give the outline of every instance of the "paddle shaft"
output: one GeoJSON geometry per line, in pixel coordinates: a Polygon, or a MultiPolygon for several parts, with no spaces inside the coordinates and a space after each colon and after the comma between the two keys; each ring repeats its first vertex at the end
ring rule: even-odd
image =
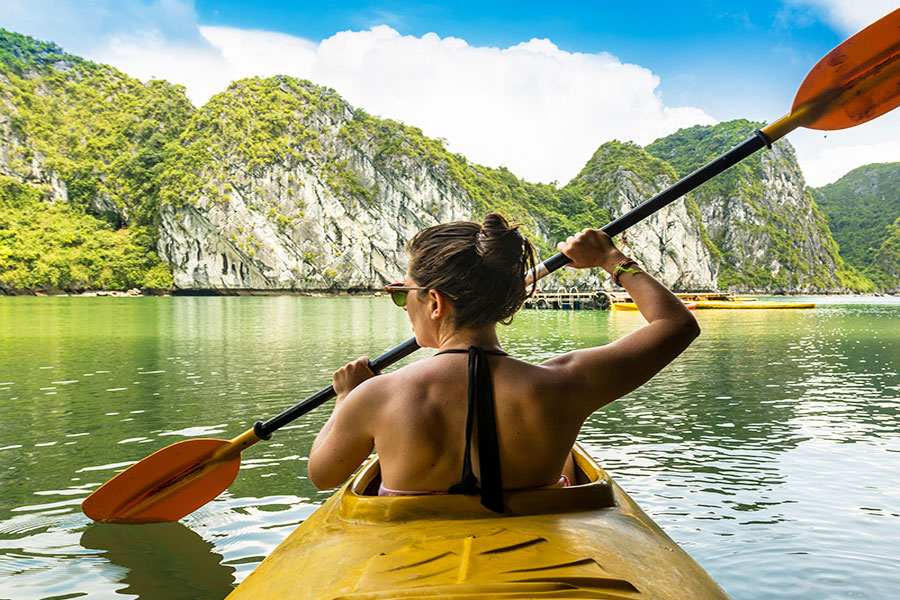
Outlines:
{"type": "MultiPolygon", "coordinates": [[[[254,424],[254,432],[262,439],[269,439],[276,430],[323,404],[336,395],[333,386],[329,386],[308,397],[299,403],[264,422],[260,421],[254,424]]],[[[410,355],[420,347],[413,337],[369,362],[369,368],[376,373],[410,355]]]]}
{"type": "MultiPolygon", "coordinates": [[[[762,148],[772,145],[768,135],[758,130],[752,136],[739,145],[690,174],[673,185],[603,227],[602,230],[611,236],[619,234],[697,187],[762,148]]],[[[323,404],[336,395],[333,386],[329,385],[290,408],[266,421],[260,421],[254,424],[254,432],[262,439],[269,439],[276,430],[323,404]]],[[[370,368],[375,374],[394,364],[419,349],[415,338],[411,338],[368,363],[370,368]]],[[[536,267],[525,276],[529,284],[535,282],[572,261],[562,253],[558,253],[536,267]]]]}
{"type": "MultiPolygon", "coordinates": [[[[752,136],[739,145],[705,165],[658,194],[601,228],[608,235],[615,236],[683,196],[730,167],[764,147],[771,146],[772,140],[758,129],[752,136]]],[[[530,271],[526,278],[530,284],[557,270],[572,261],[562,253],[558,253],[536,267],[533,275],[530,271]]]]}

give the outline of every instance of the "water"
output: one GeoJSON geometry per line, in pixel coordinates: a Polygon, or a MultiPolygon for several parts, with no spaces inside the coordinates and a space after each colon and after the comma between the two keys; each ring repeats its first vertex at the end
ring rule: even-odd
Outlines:
{"type": "MultiPolygon", "coordinates": [[[[138,526],[93,524],[79,511],[80,500],[122,468],[176,441],[198,437],[231,438],[328,384],[333,368],[362,354],[377,355],[412,335],[404,313],[384,298],[180,297],[176,298],[0,298],[0,597],[18,600],[77,598],[221,598],[330,494],[317,491],[306,479],[305,459],[313,437],[328,416],[328,406],[311,412],[246,452],[238,478],[226,493],[178,523],[138,526]]],[[[647,385],[592,416],[580,440],[642,507],[735,598],[892,598],[900,585],[900,446],[900,299],[819,298],[820,307],[811,311],[698,311],[703,333],[687,353],[647,385]]],[[[502,334],[507,351],[537,361],[574,348],[605,343],[643,324],[634,313],[525,311],[502,334]]]]}

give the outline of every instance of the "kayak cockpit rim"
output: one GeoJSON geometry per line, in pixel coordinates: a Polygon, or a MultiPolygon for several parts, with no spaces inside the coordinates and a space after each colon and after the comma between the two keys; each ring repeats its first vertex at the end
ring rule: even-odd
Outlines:
{"type": "Polygon", "coordinates": [[[506,511],[502,514],[495,513],[483,507],[478,496],[449,495],[419,495],[383,497],[375,495],[380,481],[380,468],[377,456],[373,457],[340,492],[340,517],[346,521],[361,522],[385,522],[440,518],[445,519],[463,519],[587,511],[613,507],[616,505],[612,482],[609,475],[577,444],[573,452],[578,477],[575,485],[563,488],[546,488],[505,491],[503,495],[506,511]]]}

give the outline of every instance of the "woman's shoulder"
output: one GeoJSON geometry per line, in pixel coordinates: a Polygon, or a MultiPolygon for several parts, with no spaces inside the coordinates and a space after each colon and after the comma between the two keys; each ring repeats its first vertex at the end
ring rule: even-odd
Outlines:
{"type": "Polygon", "coordinates": [[[371,397],[376,396],[382,401],[386,398],[401,397],[403,390],[414,389],[426,383],[434,380],[441,372],[439,366],[431,357],[405,366],[387,373],[382,373],[363,382],[354,392],[359,391],[361,396],[371,397]]]}

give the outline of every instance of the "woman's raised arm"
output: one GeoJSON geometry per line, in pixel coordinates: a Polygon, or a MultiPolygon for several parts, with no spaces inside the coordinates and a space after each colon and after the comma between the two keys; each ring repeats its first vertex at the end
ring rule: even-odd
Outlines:
{"type": "Polygon", "coordinates": [[[576,268],[601,267],[616,277],[634,301],[648,323],[643,327],[605,346],[572,352],[544,363],[548,367],[559,369],[574,388],[570,391],[588,414],[608,403],[632,391],[647,381],[684,351],[701,332],[696,320],[681,300],[651,276],[645,273],[614,246],[609,236],[600,230],[587,229],[559,244],[559,250],[574,261],[568,266],[576,268]]]}

